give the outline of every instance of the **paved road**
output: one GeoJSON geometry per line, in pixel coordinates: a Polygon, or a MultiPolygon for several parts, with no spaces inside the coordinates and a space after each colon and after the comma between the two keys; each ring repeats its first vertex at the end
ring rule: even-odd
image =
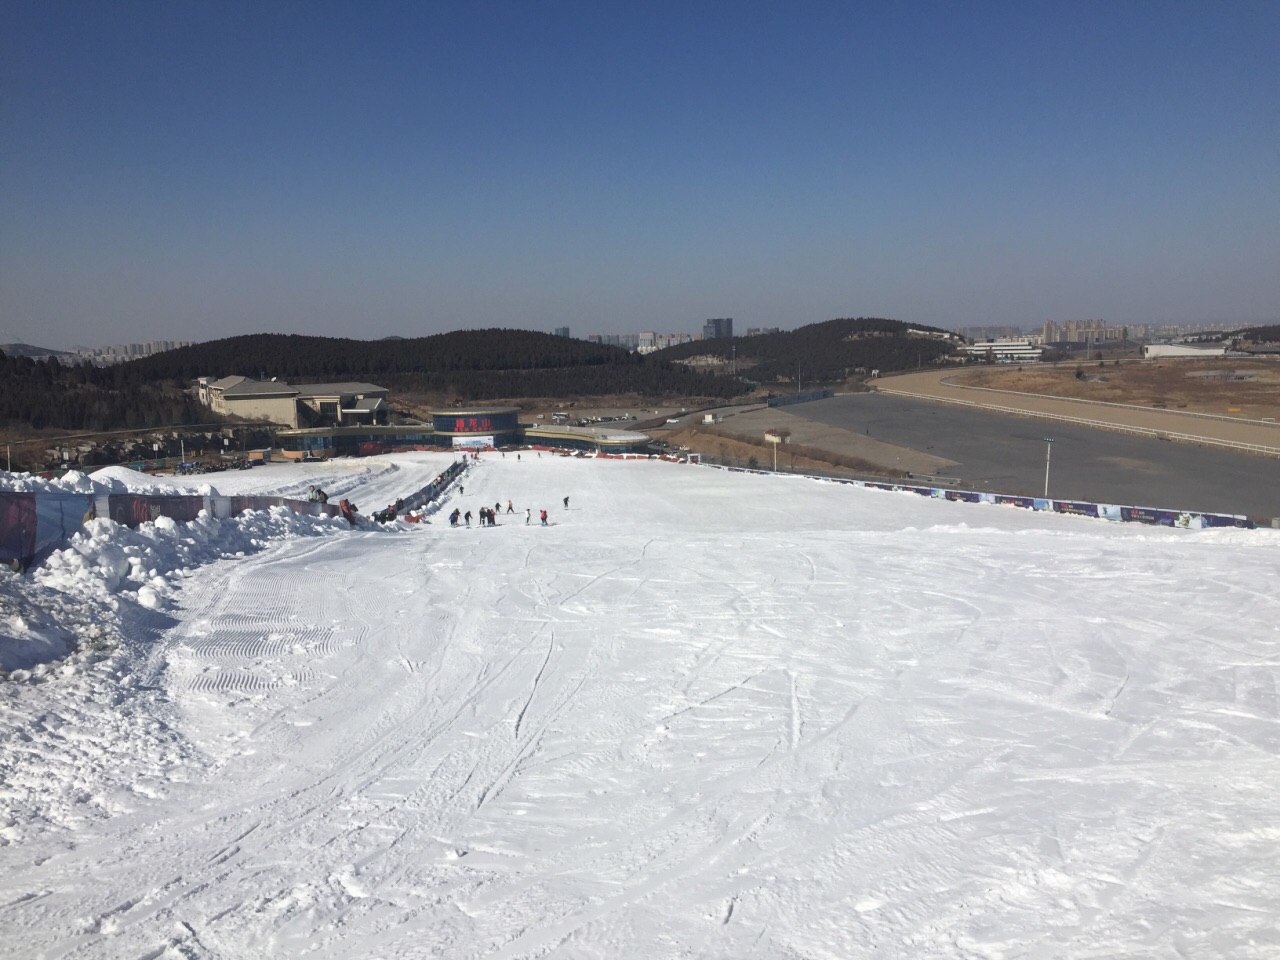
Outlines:
{"type": "Polygon", "coordinates": [[[947,472],[961,478],[966,489],[1036,495],[1044,493],[1046,437],[1053,437],[1049,496],[1116,504],[1242,514],[1261,521],[1280,516],[1280,460],[1186,443],[1178,443],[991,412],[964,406],[877,394],[855,394],[789,407],[788,413],[856,435],[868,436],[954,462],[947,472]]]}
{"type": "Polygon", "coordinates": [[[1183,411],[1100,403],[968,386],[953,381],[958,371],[945,369],[920,372],[891,377],[875,382],[879,388],[985,405],[1014,408],[1044,414],[1086,419],[1168,433],[1189,435],[1233,443],[1258,445],[1280,450],[1280,423],[1271,423],[1221,416],[1205,416],[1183,411]]]}

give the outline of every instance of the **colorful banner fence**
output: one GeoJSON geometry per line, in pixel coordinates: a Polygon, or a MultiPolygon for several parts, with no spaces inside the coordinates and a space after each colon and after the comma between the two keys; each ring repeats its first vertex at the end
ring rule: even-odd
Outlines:
{"type": "MultiPolygon", "coordinates": [[[[43,552],[64,543],[91,519],[104,516],[124,526],[133,527],[165,517],[180,523],[192,522],[203,512],[216,519],[227,519],[250,511],[284,507],[296,514],[307,516],[342,516],[338,503],[322,503],[269,496],[209,496],[0,492],[0,563],[24,570],[43,552]]],[[[455,462],[428,485],[403,499],[403,511],[420,508],[435,499],[465,468],[465,462],[455,462]]]]}
{"type": "MultiPolygon", "coordinates": [[[[827,477],[812,477],[816,479],[877,490],[914,493],[923,496],[960,502],[1006,504],[1034,510],[1077,515],[1108,520],[1195,529],[1231,527],[1254,530],[1255,524],[1245,516],[1150,508],[977,492],[879,481],[868,481],[827,477]]],[[[772,471],[704,464],[709,467],[726,471],[771,475],[772,471]]],[[[776,475],[801,476],[806,475],[789,473],[776,475]]]]}

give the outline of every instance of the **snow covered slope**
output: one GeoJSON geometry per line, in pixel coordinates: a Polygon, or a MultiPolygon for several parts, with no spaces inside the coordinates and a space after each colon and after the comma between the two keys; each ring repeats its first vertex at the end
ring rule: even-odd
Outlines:
{"type": "MultiPolygon", "coordinates": [[[[192,553],[190,564],[139,581],[127,561],[112,590],[97,575],[50,572],[8,590],[43,613],[42,630],[96,610],[104,643],[26,681],[0,684],[0,955],[8,957],[1110,957],[1279,955],[1280,707],[1274,678],[1280,657],[1280,540],[1267,531],[1175,531],[661,463],[490,456],[469,472],[430,525],[353,532],[306,517],[245,537],[242,550],[192,553]],[[443,513],[500,503],[497,528],[450,529],[443,513]]],[[[448,461],[426,454],[387,459],[399,477],[431,476],[448,461]]],[[[367,474],[369,508],[394,497],[386,469],[367,474]]],[[[138,537],[196,535],[143,529],[138,537]]]]}

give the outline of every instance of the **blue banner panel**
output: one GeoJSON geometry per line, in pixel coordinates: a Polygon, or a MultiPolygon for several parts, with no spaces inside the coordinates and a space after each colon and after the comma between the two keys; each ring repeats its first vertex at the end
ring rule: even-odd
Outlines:
{"type": "Polygon", "coordinates": [[[1122,519],[1129,522],[1137,522],[1156,525],[1173,526],[1177,523],[1178,515],[1177,511],[1137,507],[1121,507],[1122,519]]]}
{"type": "Polygon", "coordinates": [[[1035,498],[1031,497],[1010,495],[996,494],[994,497],[996,503],[1001,504],[1012,505],[1028,509],[1035,509],[1035,498]]]}
{"type": "Polygon", "coordinates": [[[37,552],[65,541],[81,529],[84,523],[96,516],[94,495],[66,493],[62,494],[41,494],[36,497],[37,522],[37,552]]]}
{"type": "Polygon", "coordinates": [[[1095,518],[1099,516],[1097,504],[1085,502],[1054,501],[1054,508],[1056,512],[1066,514],[1085,516],[1095,518]]]}
{"type": "Polygon", "coordinates": [[[1202,518],[1208,527],[1233,527],[1247,529],[1254,529],[1255,525],[1245,517],[1241,516],[1212,514],[1203,514],[1202,518]]]}

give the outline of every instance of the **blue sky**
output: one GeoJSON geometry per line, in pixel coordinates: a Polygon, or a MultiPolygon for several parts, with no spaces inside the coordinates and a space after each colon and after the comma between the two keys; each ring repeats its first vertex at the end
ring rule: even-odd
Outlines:
{"type": "Polygon", "coordinates": [[[8,0],[0,6],[0,338],[57,347],[165,338],[200,339],[262,331],[374,337],[492,326],[599,332],[698,330],[706,316],[734,316],[736,326],[796,326],[840,316],[882,316],[945,327],[1102,317],[1110,323],[1277,322],[1280,313],[1280,3],[319,3],[89,3],[8,0]]]}

